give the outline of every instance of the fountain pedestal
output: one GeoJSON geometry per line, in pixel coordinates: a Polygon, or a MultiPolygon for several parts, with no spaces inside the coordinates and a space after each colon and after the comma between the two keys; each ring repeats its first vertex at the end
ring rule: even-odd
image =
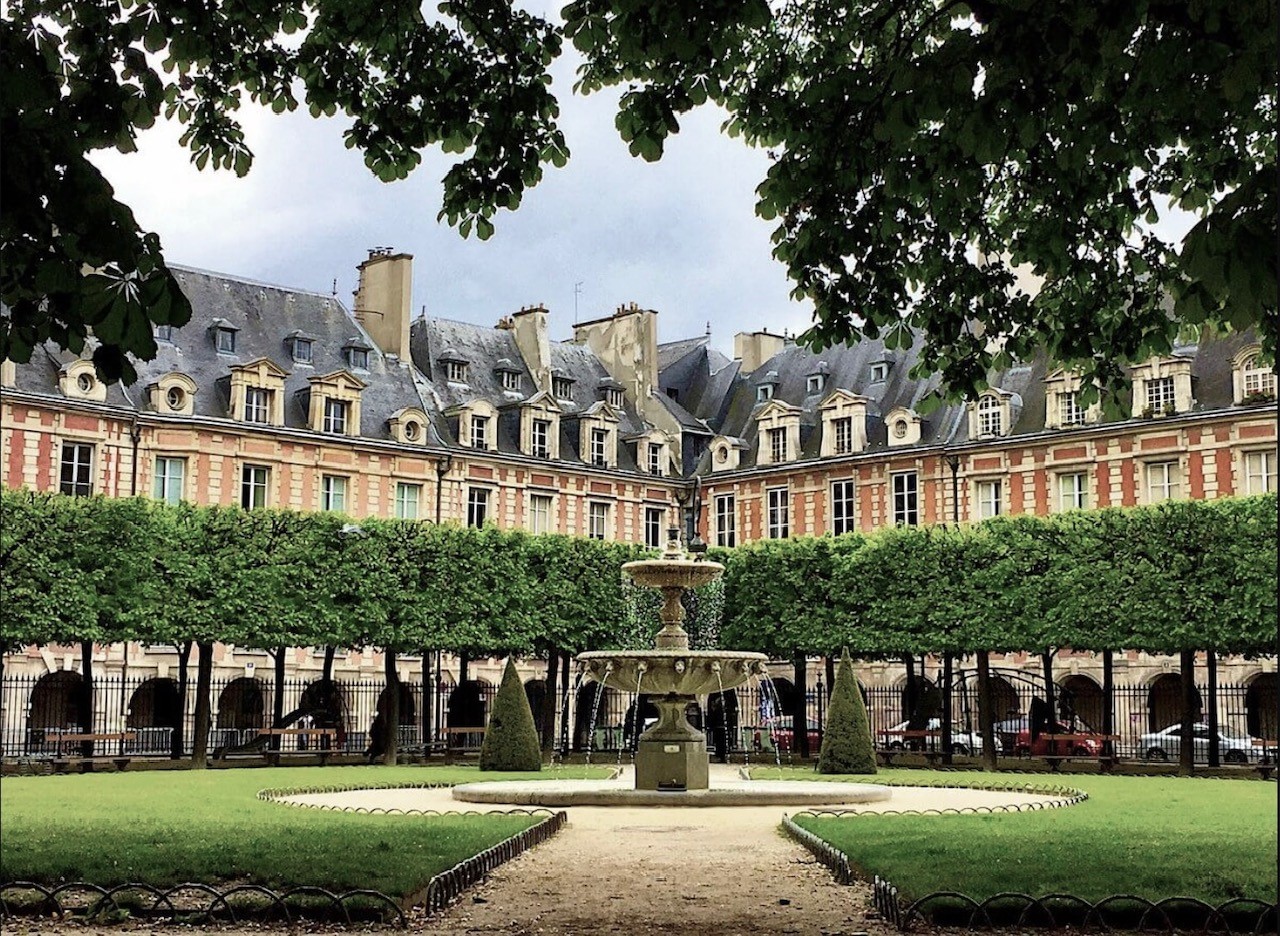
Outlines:
{"type": "Polygon", "coordinates": [[[671,694],[653,701],[659,712],[659,722],[639,737],[636,758],[635,789],[673,791],[704,790],[709,787],[709,762],[705,736],[688,722],[685,713],[688,705],[696,701],[694,696],[671,694]]]}

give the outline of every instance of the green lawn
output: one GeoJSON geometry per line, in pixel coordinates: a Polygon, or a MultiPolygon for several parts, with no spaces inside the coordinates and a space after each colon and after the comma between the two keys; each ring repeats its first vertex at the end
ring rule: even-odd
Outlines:
{"type": "MultiPolygon", "coordinates": [[[[1008,891],[1032,894],[1068,893],[1092,900],[1123,892],[1153,899],[1188,895],[1216,904],[1238,896],[1277,901],[1277,785],[1247,780],[1081,775],[1034,778],[978,773],[940,774],[889,768],[872,777],[820,777],[913,785],[1006,783],[1060,784],[1088,792],[1090,799],[1072,807],[1026,813],[991,815],[865,817],[844,819],[802,817],[796,821],[841,849],[867,876],[877,874],[895,884],[908,899],[941,890],[957,890],[979,899],[1008,891]]],[[[783,777],[819,779],[812,770],[783,771],[783,777]]],[[[753,776],[779,778],[777,768],[753,770],[753,776]]]]}
{"type": "Polygon", "coordinates": [[[410,817],[357,815],[295,808],[255,799],[263,788],[375,786],[559,777],[607,777],[606,768],[569,768],[537,774],[483,773],[468,767],[319,767],[233,770],[132,772],[44,777],[15,777],[0,779],[0,880],[32,880],[44,883],[81,879],[104,886],[139,881],[162,887],[186,881],[260,883],[275,887],[304,884],[340,890],[372,888],[397,897],[417,890],[435,874],[539,821],[531,817],[479,816],[410,817]]]}

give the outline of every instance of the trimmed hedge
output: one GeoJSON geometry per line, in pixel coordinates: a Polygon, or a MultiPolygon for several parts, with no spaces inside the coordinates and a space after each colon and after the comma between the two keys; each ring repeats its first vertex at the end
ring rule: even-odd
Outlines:
{"type": "Polygon", "coordinates": [[[483,771],[538,771],[542,765],[541,744],[527,696],[513,660],[508,659],[501,684],[495,697],[479,757],[479,769],[483,771]]]}

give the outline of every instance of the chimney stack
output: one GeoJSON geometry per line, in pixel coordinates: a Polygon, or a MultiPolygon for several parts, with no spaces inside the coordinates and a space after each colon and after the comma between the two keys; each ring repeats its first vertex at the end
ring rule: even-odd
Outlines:
{"type": "Polygon", "coordinates": [[[551,391],[551,359],[548,332],[548,313],[546,308],[540,304],[522,309],[511,316],[512,328],[517,348],[529,369],[538,389],[551,391]]]}
{"type": "Polygon", "coordinates": [[[741,361],[740,373],[746,375],[755,371],[764,363],[784,349],[787,340],[783,337],[763,330],[750,333],[737,333],[734,337],[734,357],[741,361]]]}
{"type": "Polygon", "coordinates": [[[388,247],[370,250],[368,259],[359,265],[359,284],[354,296],[355,316],[384,354],[397,356],[401,361],[409,361],[413,256],[406,253],[393,253],[388,247]]]}

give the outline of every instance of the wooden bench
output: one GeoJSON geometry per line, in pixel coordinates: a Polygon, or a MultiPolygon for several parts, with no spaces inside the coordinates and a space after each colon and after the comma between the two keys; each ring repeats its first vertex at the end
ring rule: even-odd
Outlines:
{"type": "Polygon", "coordinates": [[[292,752],[272,751],[264,751],[263,755],[271,766],[278,766],[282,754],[293,754],[305,756],[314,754],[318,756],[322,766],[326,764],[336,744],[337,730],[333,728],[262,728],[258,730],[258,737],[296,737],[300,739],[315,739],[316,745],[315,750],[301,749],[292,752]],[[321,746],[321,739],[329,738],[334,743],[327,747],[321,746]]]}
{"type": "Polygon", "coordinates": [[[90,742],[128,742],[137,739],[136,731],[122,732],[48,732],[45,739],[54,743],[56,752],[52,762],[54,771],[58,773],[66,773],[73,762],[79,765],[82,772],[92,772],[96,763],[112,762],[119,770],[124,770],[132,758],[125,756],[104,757],[96,758],[91,757],[71,758],[64,753],[64,745],[84,744],[90,742]]]}
{"type": "Polygon", "coordinates": [[[896,749],[889,744],[885,744],[876,752],[884,758],[885,766],[890,766],[893,758],[900,754],[907,753],[922,754],[933,767],[942,754],[937,742],[942,737],[942,731],[934,729],[900,729],[898,730],[885,730],[878,733],[882,738],[897,737],[904,739],[902,747],[896,749]],[[908,746],[907,741],[918,740],[922,743],[918,749],[913,749],[908,746]]]}
{"type": "MultiPolygon", "coordinates": [[[[1062,761],[1077,760],[1088,760],[1097,762],[1101,772],[1110,772],[1118,761],[1117,755],[1104,753],[1097,755],[1079,754],[1073,752],[1065,754],[1040,755],[1048,763],[1052,771],[1057,772],[1062,761]]],[[[1086,741],[1113,742],[1120,739],[1120,735],[1108,735],[1085,733],[1045,733],[1038,736],[1052,743],[1061,742],[1071,745],[1086,741]]]]}
{"type": "Polygon", "coordinates": [[[486,731],[485,727],[481,726],[469,727],[446,727],[440,730],[443,737],[444,745],[443,749],[447,759],[456,754],[478,753],[480,747],[467,745],[464,740],[469,736],[478,736],[482,739],[486,731]]]}

